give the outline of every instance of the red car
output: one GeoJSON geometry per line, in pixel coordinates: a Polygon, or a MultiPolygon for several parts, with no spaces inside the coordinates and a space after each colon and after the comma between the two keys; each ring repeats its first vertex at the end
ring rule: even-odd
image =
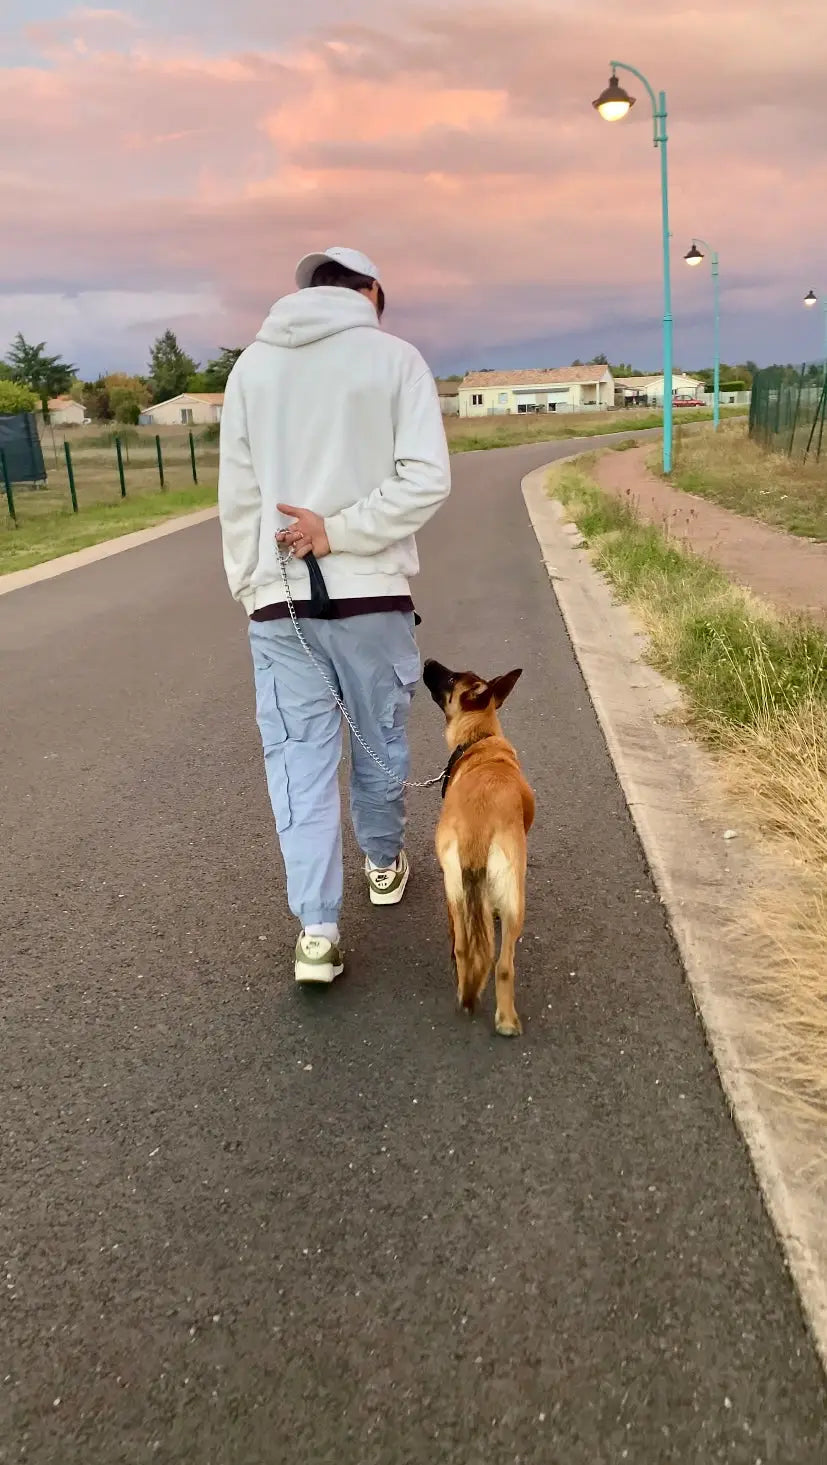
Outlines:
{"type": "Polygon", "coordinates": [[[685,397],[676,397],[672,400],[675,407],[700,407],[704,405],[703,401],[697,398],[685,397]]]}

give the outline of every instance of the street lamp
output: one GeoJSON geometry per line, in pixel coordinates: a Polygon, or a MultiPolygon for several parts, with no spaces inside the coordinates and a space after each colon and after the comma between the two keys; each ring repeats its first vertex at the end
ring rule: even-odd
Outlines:
{"type": "MultiPolygon", "coordinates": [[[[822,306],[824,313],[825,351],[825,363],[827,367],[827,296],[822,298],[822,306]]],[[[804,298],[803,303],[807,308],[812,308],[818,303],[818,297],[811,289],[804,298]]]]}
{"type": "Polygon", "coordinates": [[[697,267],[705,257],[699,246],[708,251],[710,255],[714,305],[714,374],[713,397],[713,428],[717,430],[720,418],[720,313],[719,290],[719,256],[703,239],[695,238],[692,242],[692,246],[683,258],[690,267],[697,267]]]}
{"type": "Polygon", "coordinates": [[[605,121],[614,122],[621,120],[628,114],[635,100],[620,84],[616,74],[618,68],[631,73],[644,85],[652,103],[654,146],[660,148],[664,309],[663,320],[663,473],[671,473],[673,442],[673,407],[672,384],[673,326],[671,301],[670,242],[668,203],[667,136],[666,127],[667,113],[665,92],[656,94],[645,76],[631,65],[618,61],[611,61],[611,74],[607,87],[592,104],[605,121]]]}

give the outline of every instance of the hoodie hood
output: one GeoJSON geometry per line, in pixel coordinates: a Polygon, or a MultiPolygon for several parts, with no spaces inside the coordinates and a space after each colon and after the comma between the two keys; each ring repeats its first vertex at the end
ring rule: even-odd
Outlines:
{"type": "Polygon", "coordinates": [[[357,327],[378,328],[379,323],[375,308],[371,300],[356,291],[339,287],[304,288],[275,302],[256,339],[267,344],[290,348],[301,347],[357,327]]]}

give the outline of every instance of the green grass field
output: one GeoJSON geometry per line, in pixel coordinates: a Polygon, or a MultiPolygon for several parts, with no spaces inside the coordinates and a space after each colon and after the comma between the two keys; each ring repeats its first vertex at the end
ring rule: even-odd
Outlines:
{"type": "Polygon", "coordinates": [[[73,513],[62,435],[46,433],[42,440],[47,479],[45,487],[16,486],[14,494],[18,528],[0,509],[0,574],[26,568],[91,545],[150,526],[215,502],[218,464],[218,443],[203,439],[203,430],[195,429],[197,485],[193,481],[188,431],[175,428],[160,431],[165,484],[161,490],[154,432],[147,429],[126,429],[121,442],[127,495],[122,498],[112,427],[78,429],[66,434],[72,457],[79,512],[73,513]]]}

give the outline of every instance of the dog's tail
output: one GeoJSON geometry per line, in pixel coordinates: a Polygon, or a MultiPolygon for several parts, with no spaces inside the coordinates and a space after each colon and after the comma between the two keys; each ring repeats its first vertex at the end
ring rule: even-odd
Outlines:
{"type": "Polygon", "coordinates": [[[464,929],[466,960],[464,964],[464,979],[460,996],[463,1006],[471,1012],[489,977],[494,959],[494,926],[489,894],[487,872],[485,868],[462,868],[462,895],[461,916],[464,929]]]}

